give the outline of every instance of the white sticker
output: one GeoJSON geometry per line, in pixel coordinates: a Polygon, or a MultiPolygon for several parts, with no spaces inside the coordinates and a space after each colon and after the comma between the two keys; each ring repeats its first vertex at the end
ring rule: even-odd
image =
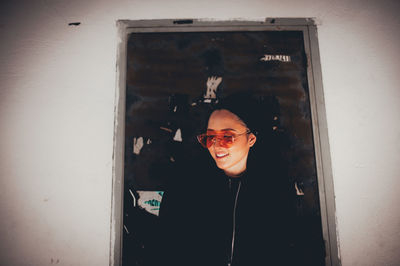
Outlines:
{"type": "Polygon", "coordinates": [[[139,193],[138,206],[139,206],[144,209],[148,212],[158,216],[161,202],[164,191],[137,191],[138,195],[139,193]]]}
{"type": "Polygon", "coordinates": [[[133,150],[134,154],[135,154],[139,155],[141,150],[143,147],[143,137],[138,137],[140,138],[134,138],[134,143],[133,150]]]}
{"type": "Polygon", "coordinates": [[[304,194],[303,190],[302,189],[298,187],[297,182],[295,182],[294,186],[295,184],[296,195],[301,196],[305,195],[304,194]]]}
{"type": "Polygon", "coordinates": [[[291,57],[288,55],[274,55],[266,54],[259,60],[262,61],[276,61],[287,62],[291,62],[291,57]]]}
{"type": "Polygon", "coordinates": [[[204,99],[215,99],[216,97],[217,88],[222,81],[222,77],[218,77],[214,76],[213,77],[209,77],[207,80],[207,90],[205,96],[204,94],[204,99]]]}
{"type": "Polygon", "coordinates": [[[172,139],[175,141],[182,142],[181,130],[179,129],[178,129],[175,134],[174,138],[172,139]]]}

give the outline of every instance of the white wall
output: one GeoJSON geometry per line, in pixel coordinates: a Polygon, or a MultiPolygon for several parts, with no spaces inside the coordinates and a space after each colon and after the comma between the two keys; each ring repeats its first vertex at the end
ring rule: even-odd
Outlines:
{"type": "Polygon", "coordinates": [[[116,60],[117,36],[116,19],[209,18],[224,20],[236,18],[249,19],[263,19],[267,17],[314,17],[318,20],[319,41],[336,198],[338,230],[343,265],[400,265],[400,192],[400,89],[399,16],[400,4],[396,1],[362,1],[264,0],[230,1],[162,0],[76,1],[51,0],[31,1],[2,1],[0,8],[0,236],[0,265],[108,265],[110,234],[113,129],[116,82],[116,60]],[[68,22],[81,22],[80,27],[68,26],[68,22]]]}

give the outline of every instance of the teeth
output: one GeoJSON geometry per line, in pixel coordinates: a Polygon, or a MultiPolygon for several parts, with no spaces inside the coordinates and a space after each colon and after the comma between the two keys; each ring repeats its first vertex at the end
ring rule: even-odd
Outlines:
{"type": "Polygon", "coordinates": [[[223,157],[229,154],[226,153],[224,154],[216,154],[216,157],[219,158],[223,157]]]}

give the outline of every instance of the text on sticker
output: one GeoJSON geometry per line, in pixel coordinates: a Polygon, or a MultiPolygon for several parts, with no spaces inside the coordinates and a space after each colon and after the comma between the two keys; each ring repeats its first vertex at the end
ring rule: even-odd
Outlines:
{"type": "Polygon", "coordinates": [[[288,55],[265,55],[259,60],[262,61],[276,61],[287,62],[291,62],[291,57],[288,55]]]}

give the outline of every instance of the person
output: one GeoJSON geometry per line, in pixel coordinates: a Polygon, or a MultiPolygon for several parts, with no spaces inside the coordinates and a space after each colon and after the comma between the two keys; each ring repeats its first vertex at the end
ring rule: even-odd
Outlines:
{"type": "Polygon", "coordinates": [[[250,96],[235,95],[220,101],[211,111],[205,131],[197,136],[198,141],[208,154],[205,158],[189,158],[178,169],[165,192],[161,205],[160,218],[163,234],[159,250],[159,265],[205,265],[209,266],[276,265],[301,265],[296,262],[296,256],[291,239],[290,195],[284,166],[272,144],[268,130],[268,123],[264,123],[264,115],[258,102],[250,96]]]}

